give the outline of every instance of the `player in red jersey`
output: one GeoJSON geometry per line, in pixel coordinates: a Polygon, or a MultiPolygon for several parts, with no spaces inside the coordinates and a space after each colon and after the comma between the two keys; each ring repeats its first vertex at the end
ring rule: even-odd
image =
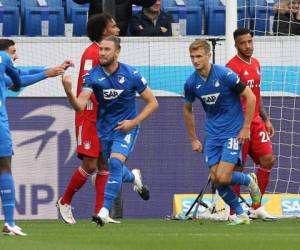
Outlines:
{"type": "MultiPolygon", "coordinates": [[[[233,34],[237,51],[237,55],[232,58],[226,65],[228,67],[240,76],[240,80],[252,90],[256,97],[256,104],[254,117],[251,126],[251,137],[249,142],[243,145],[242,156],[245,163],[248,153],[255,163],[258,166],[256,174],[259,187],[263,196],[267,187],[271,170],[275,160],[273,155],[272,146],[270,138],[274,136],[275,130],[265,110],[260,92],[261,74],[259,61],[253,57],[253,52],[254,48],[253,43],[253,33],[248,29],[244,28],[236,29],[233,34]]],[[[259,204],[255,206],[253,204],[249,211],[249,217],[254,219],[259,218],[265,220],[273,220],[277,218],[268,214],[262,206],[259,204]]],[[[239,196],[240,193],[240,186],[235,186],[234,189],[239,196]]],[[[242,100],[243,108],[245,104],[244,100],[242,100]]]]}
{"type": "MultiPolygon", "coordinates": [[[[58,200],[57,204],[58,210],[64,221],[69,224],[75,224],[76,222],[72,214],[71,203],[73,196],[86,182],[89,176],[94,173],[95,170],[98,169],[95,182],[96,191],[95,214],[97,214],[102,206],[104,195],[104,190],[109,174],[107,167],[102,157],[102,151],[97,134],[96,123],[97,111],[98,103],[93,93],[84,111],[75,113],[75,121],[77,144],[77,151],[78,157],[82,160],[82,164],[74,172],[65,191],[63,196],[58,200]]],[[[111,15],[104,13],[98,14],[90,18],[87,24],[87,34],[92,43],[89,47],[86,48],[82,56],[81,61],[77,87],[77,96],[80,94],[83,83],[83,76],[91,69],[99,63],[99,43],[101,42],[102,38],[111,35],[119,35],[119,29],[115,21],[111,15]]],[[[116,222],[112,218],[110,222],[116,222]]]]}

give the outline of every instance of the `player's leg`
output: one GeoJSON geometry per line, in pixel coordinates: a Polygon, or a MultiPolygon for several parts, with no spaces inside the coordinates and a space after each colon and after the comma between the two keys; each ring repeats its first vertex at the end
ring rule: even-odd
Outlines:
{"type": "MultiPolygon", "coordinates": [[[[257,178],[257,182],[263,196],[266,190],[266,188],[269,182],[270,173],[275,161],[272,150],[272,145],[264,124],[260,118],[259,120],[255,121],[253,128],[252,135],[251,145],[249,153],[254,162],[258,167],[256,173],[257,178]]],[[[266,220],[273,220],[277,218],[268,214],[261,205],[261,201],[260,203],[252,205],[252,208],[249,210],[251,218],[260,218],[266,220]]]]}
{"type": "Polygon", "coordinates": [[[2,202],[2,211],[4,215],[4,219],[5,223],[3,228],[2,233],[6,235],[14,235],[25,236],[26,234],[22,232],[21,228],[15,225],[14,215],[15,203],[15,189],[14,182],[11,169],[11,156],[13,155],[11,135],[8,126],[4,126],[0,125],[0,131],[1,129],[0,138],[0,194],[2,202]]]}
{"type": "Polygon", "coordinates": [[[79,191],[86,182],[89,177],[97,168],[97,164],[99,152],[99,142],[96,131],[96,127],[94,123],[87,121],[79,125],[81,126],[76,126],[77,142],[77,152],[79,157],[82,161],[81,166],[77,167],[74,171],[71,177],[63,195],[57,202],[58,211],[65,222],[69,224],[75,224],[76,222],[73,216],[72,211],[71,204],[74,194],[79,191]]]}

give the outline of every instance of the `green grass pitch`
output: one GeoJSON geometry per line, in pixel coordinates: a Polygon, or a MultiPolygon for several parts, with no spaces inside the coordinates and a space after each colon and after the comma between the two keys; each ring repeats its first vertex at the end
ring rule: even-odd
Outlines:
{"type": "Polygon", "coordinates": [[[273,222],[254,221],[250,225],[232,226],[227,226],[225,222],[209,221],[205,220],[189,221],[174,221],[147,219],[148,220],[128,219],[123,219],[121,224],[110,224],[103,227],[99,227],[87,220],[79,220],[76,225],[68,225],[56,220],[42,220],[20,221],[18,223],[28,235],[27,237],[18,237],[0,236],[0,250],[7,250],[92,250],[99,249],[103,250],[120,249],[124,249],[133,250],[138,249],[143,250],[152,249],[157,250],[164,249],[199,249],[203,250],[216,249],[220,250],[251,249],[272,249],[289,250],[300,249],[300,219],[286,219],[273,222]]]}

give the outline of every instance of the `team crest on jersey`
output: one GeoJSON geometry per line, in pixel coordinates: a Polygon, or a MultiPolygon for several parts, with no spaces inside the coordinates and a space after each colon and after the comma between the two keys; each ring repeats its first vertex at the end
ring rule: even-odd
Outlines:
{"type": "Polygon", "coordinates": [[[124,90],[120,89],[104,89],[103,92],[103,96],[105,100],[110,100],[118,98],[120,95],[124,90]]]}
{"type": "Polygon", "coordinates": [[[215,87],[219,87],[220,86],[220,82],[217,80],[214,84],[215,87]]]}
{"type": "Polygon", "coordinates": [[[123,84],[125,81],[125,77],[123,76],[119,76],[118,78],[118,82],[121,84],[123,84]]]}
{"type": "Polygon", "coordinates": [[[220,94],[221,93],[215,93],[213,94],[205,95],[201,96],[202,100],[208,105],[212,105],[215,104],[220,94]]]}
{"type": "Polygon", "coordinates": [[[84,149],[88,150],[91,149],[91,142],[89,141],[85,141],[83,145],[84,145],[84,149]]]}

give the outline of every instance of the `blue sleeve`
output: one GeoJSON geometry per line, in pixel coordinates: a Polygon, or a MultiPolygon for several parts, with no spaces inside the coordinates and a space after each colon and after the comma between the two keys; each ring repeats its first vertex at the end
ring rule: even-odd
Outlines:
{"type": "Polygon", "coordinates": [[[91,74],[89,72],[83,76],[83,82],[82,91],[85,90],[91,91],[92,93],[93,89],[93,82],[91,74]]]}
{"type": "Polygon", "coordinates": [[[16,67],[19,69],[20,75],[30,75],[34,74],[41,73],[47,70],[46,67],[42,66],[35,66],[33,67],[25,67],[27,68],[21,67],[16,67]]]}
{"type": "MultiPolygon", "coordinates": [[[[35,74],[27,75],[22,75],[20,76],[21,82],[19,86],[22,87],[26,87],[34,84],[42,80],[46,79],[46,74],[45,76],[44,70],[43,72],[35,74]]],[[[4,79],[5,79],[6,86],[9,87],[13,85],[14,84],[11,78],[6,75],[5,75],[4,79]]]]}
{"type": "Polygon", "coordinates": [[[147,87],[147,82],[145,78],[136,70],[133,73],[134,82],[134,86],[135,92],[136,90],[139,94],[143,92],[147,87]]]}
{"type": "Polygon", "coordinates": [[[230,88],[234,87],[234,86],[240,82],[240,80],[239,76],[230,69],[229,68],[225,68],[223,72],[222,73],[223,76],[222,77],[223,83],[230,88]]]}
{"type": "Polygon", "coordinates": [[[184,96],[185,102],[189,103],[193,103],[195,101],[196,97],[195,93],[193,93],[195,92],[191,90],[191,85],[186,82],[184,86],[184,96]]]}
{"type": "Polygon", "coordinates": [[[19,70],[14,66],[10,57],[6,54],[3,54],[1,55],[2,63],[6,64],[5,65],[5,72],[11,79],[14,85],[15,85],[20,87],[21,83],[20,75],[19,74],[19,70]]]}

